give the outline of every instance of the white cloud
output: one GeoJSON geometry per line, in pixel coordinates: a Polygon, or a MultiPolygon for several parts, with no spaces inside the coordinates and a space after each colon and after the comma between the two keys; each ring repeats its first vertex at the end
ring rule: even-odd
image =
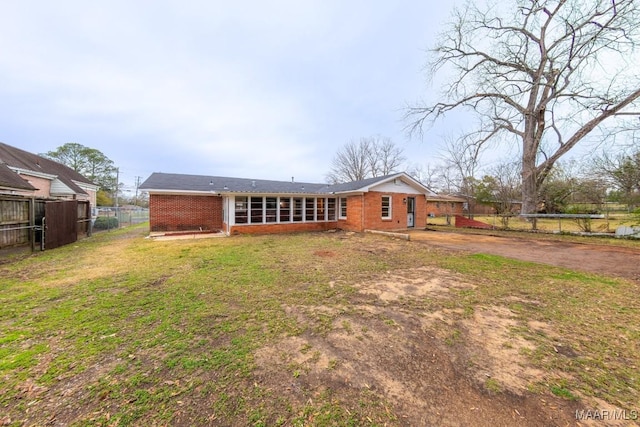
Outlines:
{"type": "Polygon", "coordinates": [[[403,137],[399,108],[423,86],[420,66],[424,61],[424,49],[444,12],[418,1],[385,2],[293,1],[258,2],[178,1],[41,2],[28,0],[0,4],[0,77],[5,83],[0,91],[0,114],[5,131],[4,142],[35,152],[47,151],[71,140],[100,149],[132,176],[157,171],[208,173],[286,179],[293,174],[307,180],[321,180],[336,149],[350,139],[376,134],[389,135],[400,143],[403,137]]]}

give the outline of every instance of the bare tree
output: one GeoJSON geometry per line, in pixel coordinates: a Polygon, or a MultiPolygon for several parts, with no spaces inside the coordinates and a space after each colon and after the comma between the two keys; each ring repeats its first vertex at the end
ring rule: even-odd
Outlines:
{"type": "Polygon", "coordinates": [[[439,169],[429,164],[424,165],[415,163],[408,168],[407,173],[415,179],[422,183],[428,188],[434,190],[439,187],[439,169]]]}
{"type": "Polygon", "coordinates": [[[558,160],[597,129],[604,131],[605,122],[617,125],[616,132],[638,128],[638,122],[624,123],[625,116],[640,116],[640,78],[634,56],[636,44],[640,39],[640,3],[636,0],[512,0],[508,2],[494,2],[481,11],[472,1],[456,11],[450,27],[442,36],[434,50],[435,56],[430,73],[433,77],[439,70],[452,76],[440,102],[422,104],[408,109],[409,132],[422,134],[424,126],[454,110],[470,110],[480,119],[478,128],[466,134],[462,140],[477,145],[484,145],[490,142],[520,143],[523,214],[535,212],[538,199],[538,190],[558,160]]]}
{"type": "Polygon", "coordinates": [[[504,227],[508,227],[509,221],[509,217],[517,211],[517,206],[516,202],[520,193],[519,164],[514,162],[497,164],[490,169],[488,175],[483,176],[482,180],[477,184],[476,195],[478,203],[493,206],[497,214],[501,216],[501,220],[504,227]]]}
{"type": "Polygon", "coordinates": [[[379,136],[367,138],[369,142],[371,149],[370,167],[372,176],[385,176],[397,171],[399,167],[403,164],[406,158],[402,155],[403,151],[400,147],[396,146],[389,137],[382,137],[379,136]]]}
{"type": "Polygon", "coordinates": [[[480,144],[472,144],[468,143],[463,139],[447,139],[445,148],[443,150],[443,159],[445,163],[445,168],[449,170],[449,176],[454,177],[458,193],[466,199],[469,217],[473,218],[475,203],[475,197],[476,175],[483,146],[480,144]]]}
{"type": "Polygon", "coordinates": [[[363,137],[357,142],[353,140],[346,144],[337,152],[332,161],[330,170],[326,177],[329,183],[337,183],[357,181],[372,177],[387,175],[397,171],[404,161],[402,154],[402,149],[398,147],[388,137],[363,137]]]}
{"type": "Polygon", "coordinates": [[[632,207],[640,204],[640,148],[636,148],[634,152],[630,154],[625,154],[611,155],[606,152],[599,156],[593,157],[591,167],[593,175],[599,177],[604,180],[619,193],[621,202],[625,203],[632,207]]]}

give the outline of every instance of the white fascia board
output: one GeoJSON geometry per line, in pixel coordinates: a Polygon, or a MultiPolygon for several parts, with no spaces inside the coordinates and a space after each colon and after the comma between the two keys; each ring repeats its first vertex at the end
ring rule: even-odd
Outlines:
{"type": "Polygon", "coordinates": [[[308,197],[321,198],[328,197],[332,197],[335,195],[332,193],[267,193],[239,192],[222,192],[221,195],[231,197],[236,196],[259,197],[299,197],[303,198],[308,197]]]}
{"type": "Polygon", "coordinates": [[[146,192],[152,195],[189,195],[212,196],[217,196],[222,194],[214,191],[207,191],[185,190],[178,190],[156,189],[140,189],[140,191],[146,192]]]}
{"type": "Polygon", "coordinates": [[[99,186],[82,182],[73,180],[71,181],[73,182],[81,188],[90,190],[98,192],[99,186]]]}
{"type": "Polygon", "coordinates": [[[405,184],[410,186],[427,196],[435,195],[435,192],[426,187],[421,183],[406,173],[402,172],[395,175],[391,176],[384,180],[379,181],[370,185],[366,187],[366,191],[368,191],[372,188],[380,185],[386,183],[394,181],[396,179],[401,179],[405,184]]]}
{"type": "Polygon", "coordinates": [[[362,195],[367,192],[368,192],[368,190],[362,191],[364,190],[352,190],[350,191],[343,191],[339,192],[331,193],[331,195],[340,196],[357,196],[362,195]]]}
{"type": "Polygon", "coordinates": [[[35,177],[47,179],[52,180],[57,178],[57,175],[54,175],[36,171],[25,169],[14,167],[7,165],[8,168],[14,171],[19,174],[25,175],[29,175],[35,177]]]}

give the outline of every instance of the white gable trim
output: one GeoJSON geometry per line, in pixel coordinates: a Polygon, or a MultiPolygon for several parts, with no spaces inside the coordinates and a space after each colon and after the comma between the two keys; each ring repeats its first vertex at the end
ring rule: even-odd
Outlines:
{"type": "Polygon", "coordinates": [[[25,169],[14,167],[7,165],[8,168],[12,170],[21,175],[27,175],[39,178],[50,179],[48,180],[53,180],[57,178],[57,175],[54,175],[41,172],[34,171],[25,169]]]}
{"type": "Polygon", "coordinates": [[[63,196],[73,195],[77,194],[77,193],[57,178],[54,178],[51,183],[50,194],[53,195],[65,195],[63,196]]]}
{"type": "MultiPolygon", "coordinates": [[[[412,188],[415,194],[435,195],[436,193],[432,191],[406,173],[402,172],[374,182],[368,185],[352,191],[336,192],[338,194],[358,193],[362,194],[371,191],[390,191],[388,186],[381,187],[387,183],[394,186],[399,186],[404,185],[404,189],[412,188]],[[383,188],[387,190],[380,190],[377,188],[383,188]]],[[[395,192],[403,192],[401,191],[392,191],[395,192]]]]}
{"type": "Polygon", "coordinates": [[[82,182],[73,180],[71,181],[74,183],[84,190],[88,190],[97,192],[99,188],[99,186],[82,182]]]}

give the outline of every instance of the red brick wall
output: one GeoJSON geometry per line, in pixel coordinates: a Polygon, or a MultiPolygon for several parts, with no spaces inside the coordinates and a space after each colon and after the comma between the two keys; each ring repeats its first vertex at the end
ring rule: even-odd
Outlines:
{"type": "Polygon", "coordinates": [[[150,215],[150,227],[151,231],[176,231],[199,230],[199,229],[211,231],[216,230],[221,230],[223,218],[222,198],[218,196],[172,195],[156,195],[152,194],[149,201],[150,215]]]}
{"type": "Polygon", "coordinates": [[[455,218],[455,227],[466,228],[474,228],[491,229],[494,227],[489,224],[484,223],[476,220],[466,218],[462,216],[456,215],[455,218]]]}
{"type": "Polygon", "coordinates": [[[413,196],[415,200],[414,227],[418,228],[426,226],[426,199],[424,195],[416,194],[373,192],[369,192],[362,195],[348,197],[347,206],[347,220],[338,220],[338,228],[345,230],[361,232],[366,229],[383,230],[398,230],[407,228],[407,205],[402,200],[413,196]],[[390,195],[392,198],[392,219],[382,219],[382,196],[390,195]]]}
{"type": "MultiPolygon", "coordinates": [[[[359,195],[347,197],[347,215],[346,219],[339,219],[338,222],[337,227],[343,230],[361,232],[363,231],[362,220],[362,200],[363,196],[359,195]]],[[[339,197],[337,203],[337,215],[340,215],[340,210],[339,197]]]]}
{"type": "Polygon", "coordinates": [[[433,201],[429,201],[426,206],[426,210],[427,214],[434,214],[435,216],[456,215],[463,215],[463,202],[455,202],[443,201],[437,202],[433,201]],[[453,202],[453,208],[451,205],[453,202]]]}
{"type": "Polygon", "coordinates": [[[294,223],[266,224],[236,225],[231,227],[230,234],[267,234],[280,233],[299,232],[320,231],[324,231],[337,228],[337,222],[311,222],[307,223],[303,222],[296,222],[294,223]]]}

